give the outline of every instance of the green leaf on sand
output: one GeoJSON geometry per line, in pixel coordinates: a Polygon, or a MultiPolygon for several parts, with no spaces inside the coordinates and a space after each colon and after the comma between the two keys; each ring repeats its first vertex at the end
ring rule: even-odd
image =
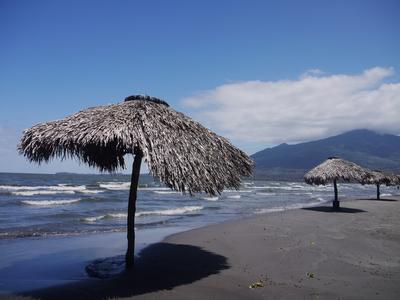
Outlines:
{"type": "Polygon", "coordinates": [[[264,282],[263,284],[262,280],[260,280],[258,281],[253,283],[249,285],[249,288],[252,289],[264,287],[264,282]]]}
{"type": "Polygon", "coordinates": [[[312,272],[307,272],[306,275],[310,278],[315,278],[315,274],[312,272]]]}

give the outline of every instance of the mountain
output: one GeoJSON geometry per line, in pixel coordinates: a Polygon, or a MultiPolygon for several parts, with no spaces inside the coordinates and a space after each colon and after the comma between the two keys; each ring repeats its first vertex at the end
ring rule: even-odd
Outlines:
{"type": "Polygon", "coordinates": [[[305,172],[319,164],[329,157],[336,156],[356,163],[367,168],[392,171],[400,174],[400,136],[388,134],[380,134],[369,130],[362,129],[350,131],[339,135],[319,140],[292,145],[282,144],[272,148],[267,148],[252,155],[255,165],[254,174],[256,178],[283,180],[287,180],[302,179],[305,172]]]}

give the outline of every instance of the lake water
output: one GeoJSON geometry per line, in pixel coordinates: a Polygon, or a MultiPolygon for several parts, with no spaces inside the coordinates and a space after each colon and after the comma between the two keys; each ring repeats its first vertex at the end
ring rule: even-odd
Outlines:
{"type": "MultiPolygon", "coordinates": [[[[130,177],[125,175],[87,175],[65,174],[48,175],[44,174],[16,174],[0,173],[0,239],[63,236],[110,232],[126,232],[127,207],[130,182],[130,177]]],[[[239,190],[227,190],[217,196],[202,194],[191,196],[170,190],[148,176],[142,176],[138,195],[136,219],[136,230],[165,228],[169,226],[182,228],[199,226],[254,214],[316,205],[333,199],[333,186],[311,186],[301,182],[245,181],[239,190]]],[[[339,189],[339,196],[348,198],[359,197],[373,197],[376,193],[375,186],[363,186],[359,184],[340,184],[339,189]]],[[[396,188],[381,187],[383,196],[398,192],[396,188]]]]}

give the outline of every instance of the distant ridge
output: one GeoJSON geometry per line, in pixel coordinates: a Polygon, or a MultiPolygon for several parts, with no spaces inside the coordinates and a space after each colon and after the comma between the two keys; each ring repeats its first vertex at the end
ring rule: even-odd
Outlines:
{"type": "Polygon", "coordinates": [[[254,174],[256,178],[283,180],[301,180],[305,172],[312,168],[331,156],[337,156],[354,162],[362,166],[372,169],[380,169],[400,173],[400,136],[388,134],[380,134],[370,130],[363,129],[359,129],[323,139],[294,145],[282,144],[272,148],[265,149],[256,153],[251,156],[255,163],[255,169],[254,174]]]}

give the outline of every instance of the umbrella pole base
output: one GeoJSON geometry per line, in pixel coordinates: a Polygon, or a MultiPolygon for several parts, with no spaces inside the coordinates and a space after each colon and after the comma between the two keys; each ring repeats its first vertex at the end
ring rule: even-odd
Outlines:
{"type": "Polygon", "coordinates": [[[333,210],[337,211],[340,210],[340,202],[338,200],[334,200],[333,203],[333,210]]]}
{"type": "Polygon", "coordinates": [[[133,269],[134,267],[134,255],[131,253],[126,253],[125,258],[125,265],[126,269],[133,269]]]}

